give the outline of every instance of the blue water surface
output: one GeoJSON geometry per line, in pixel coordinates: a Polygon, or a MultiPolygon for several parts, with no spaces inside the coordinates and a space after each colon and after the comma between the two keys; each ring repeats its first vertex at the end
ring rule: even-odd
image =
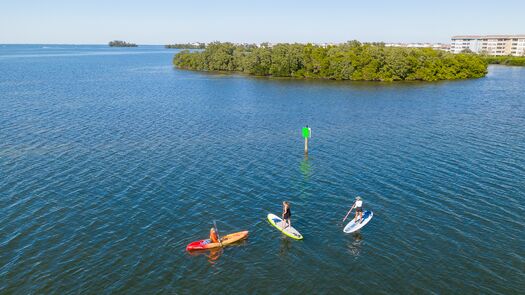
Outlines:
{"type": "Polygon", "coordinates": [[[433,83],[382,83],[290,80],[192,72],[174,69],[171,63],[175,51],[156,46],[130,48],[60,45],[0,45],[0,294],[104,294],[209,293],[211,287],[222,293],[431,294],[520,294],[525,288],[525,67],[490,66],[487,78],[433,83]],[[250,230],[248,241],[220,251],[189,253],[184,249],[189,242],[206,238],[215,219],[220,233],[250,230]],[[342,220],[357,194],[364,198],[364,208],[374,212],[374,219],[357,234],[344,234],[342,220]],[[297,242],[282,235],[265,220],[269,212],[280,214],[282,200],[291,201],[292,224],[306,237],[297,242]],[[312,128],[309,156],[305,158],[300,128],[307,124],[312,128]]]}

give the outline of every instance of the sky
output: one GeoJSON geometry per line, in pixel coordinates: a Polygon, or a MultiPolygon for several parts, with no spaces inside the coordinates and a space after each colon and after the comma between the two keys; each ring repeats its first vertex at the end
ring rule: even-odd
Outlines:
{"type": "Polygon", "coordinates": [[[159,44],[222,41],[258,43],[263,42],[343,42],[349,40],[358,40],[364,42],[450,42],[450,36],[468,34],[525,34],[525,1],[505,0],[495,1],[475,0],[406,1],[402,0],[393,1],[381,0],[370,1],[338,0],[311,1],[281,0],[249,1],[225,0],[219,1],[137,0],[0,0],[0,44],[105,44],[112,40],[122,40],[139,44],[159,44]]]}

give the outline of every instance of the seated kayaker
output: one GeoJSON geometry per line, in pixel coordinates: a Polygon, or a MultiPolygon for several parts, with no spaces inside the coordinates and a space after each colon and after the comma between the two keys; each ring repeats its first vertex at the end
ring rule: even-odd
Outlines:
{"type": "Polygon", "coordinates": [[[210,230],[210,238],[211,242],[215,243],[219,243],[219,242],[218,236],[214,228],[212,227],[210,230]]]}

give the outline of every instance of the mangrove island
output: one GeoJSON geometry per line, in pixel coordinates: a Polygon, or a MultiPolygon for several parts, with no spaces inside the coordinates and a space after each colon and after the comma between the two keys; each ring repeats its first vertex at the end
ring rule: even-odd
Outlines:
{"type": "Polygon", "coordinates": [[[311,44],[293,44],[283,43],[270,46],[267,42],[260,45],[250,44],[238,44],[217,42],[209,43],[203,51],[193,51],[185,50],[176,54],[173,60],[174,65],[181,69],[205,71],[241,72],[252,75],[261,76],[304,78],[364,81],[407,81],[414,80],[429,81],[463,79],[484,77],[487,73],[488,61],[474,54],[454,54],[429,48],[405,48],[387,47],[380,43],[363,43],[356,41],[350,41],[344,44],[323,46],[311,44]]]}
{"type": "Polygon", "coordinates": [[[116,40],[112,41],[111,41],[107,44],[111,47],[137,47],[138,45],[133,43],[129,43],[124,41],[116,40]]]}

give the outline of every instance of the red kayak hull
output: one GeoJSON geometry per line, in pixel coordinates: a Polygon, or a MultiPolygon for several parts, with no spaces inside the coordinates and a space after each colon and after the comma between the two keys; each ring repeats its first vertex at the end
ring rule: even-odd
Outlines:
{"type": "Polygon", "coordinates": [[[248,231],[242,231],[238,232],[224,236],[221,240],[221,243],[212,243],[210,239],[206,239],[193,242],[187,245],[186,250],[188,251],[199,250],[203,250],[216,248],[223,247],[236,242],[240,241],[244,239],[248,236],[248,231]]]}

